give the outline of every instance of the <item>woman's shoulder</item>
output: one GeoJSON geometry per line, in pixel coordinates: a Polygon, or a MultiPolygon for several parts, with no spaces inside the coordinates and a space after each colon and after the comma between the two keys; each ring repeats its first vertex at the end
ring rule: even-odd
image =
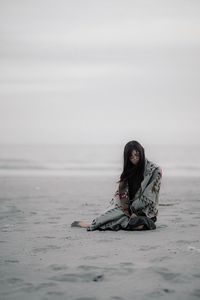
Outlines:
{"type": "Polygon", "coordinates": [[[151,161],[146,158],[145,161],[145,173],[148,174],[146,173],[151,173],[156,169],[160,170],[162,173],[162,170],[160,166],[156,163],[151,161]]]}

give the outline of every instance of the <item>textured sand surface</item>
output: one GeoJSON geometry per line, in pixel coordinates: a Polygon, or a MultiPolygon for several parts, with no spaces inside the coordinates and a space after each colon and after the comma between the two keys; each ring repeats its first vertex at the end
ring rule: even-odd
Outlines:
{"type": "Polygon", "coordinates": [[[163,179],[160,198],[159,216],[156,231],[130,232],[119,231],[115,232],[88,232],[84,229],[70,227],[71,221],[82,219],[91,220],[105,209],[114,191],[115,185],[112,177],[27,177],[0,177],[0,266],[0,299],[74,299],[78,300],[107,299],[172,299],[191,300],[200,298],[200,225],[200,193],[199,178],[173,177],[163,179]]]}

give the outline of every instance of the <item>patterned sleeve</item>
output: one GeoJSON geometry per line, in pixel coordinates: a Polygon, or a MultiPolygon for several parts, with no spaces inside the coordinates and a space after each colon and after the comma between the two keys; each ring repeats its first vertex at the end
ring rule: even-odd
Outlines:
{"type": "Polygon", "coordinates": [[[119,188],[115,191],[114,196],[110,202],[111,205],[119,208],[123,210],[124,211],[128,211],[129,209],[129,198],[128,189],[128,185],[126,185],[122,188],[119,188]]]}
{"type": "Polygon", "coordinates": [[[143,209],[148,206],[154,204],[158,201],[158,197],[160,189],[162,175],[162,171],[160,167],[156,168],[152,175],[152,176],[148,184],[141,195],[137,199],[133,201],[131,206],[133,209],[133,210],[137,212],[139,210],[143,209]]]}

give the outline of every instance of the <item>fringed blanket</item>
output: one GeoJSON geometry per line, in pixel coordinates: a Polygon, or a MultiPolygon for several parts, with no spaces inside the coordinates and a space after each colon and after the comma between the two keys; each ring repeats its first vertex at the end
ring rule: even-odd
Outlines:
{"type": "Polygon", "coordinates": [[[155,223],[157,216],[158,212],[159,194],[161,182],[162,173],[160,167],[146,159],[145,161],[144,178],[139,189],[135,195],[133,199],[129,199],[128,184],[124,184],[123,190],[119,189],[115,192],[114,197],[111,199],[109,208],[102,214],[93,220],[91,225],[88,228],[89,231],[98,230],[117,230],[121,229],[126,230],[137,230],[138,226],[143,225],[143,230],[148,230],[156,228],[155,223]],[[130,219],[130,213],[137,215],[130,219]]]}

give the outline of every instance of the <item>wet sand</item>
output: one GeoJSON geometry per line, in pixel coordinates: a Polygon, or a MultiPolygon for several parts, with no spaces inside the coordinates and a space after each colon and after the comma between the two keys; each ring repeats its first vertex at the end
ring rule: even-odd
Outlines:
{"type": "Polygon", "coordinates": [[[31,177],[21,176],[13,177],[0,177],[0,250],[0,299],[30,299],[60,299],[93,300],[102,299],[129,300],[136,299],[199,299],[200,295],[200,225],[200,193],[199,178],[174,177],[163,178],[160,199],[159,215],[157,223],[157,229],[153,231],[133,232],[120,231],[116,232],[88,232],[84,229],[69,227],[72,221],[82,219],[91,220],[105,209],[115,189],[115,183],[112,177],[52,177],[31,177]]]}

